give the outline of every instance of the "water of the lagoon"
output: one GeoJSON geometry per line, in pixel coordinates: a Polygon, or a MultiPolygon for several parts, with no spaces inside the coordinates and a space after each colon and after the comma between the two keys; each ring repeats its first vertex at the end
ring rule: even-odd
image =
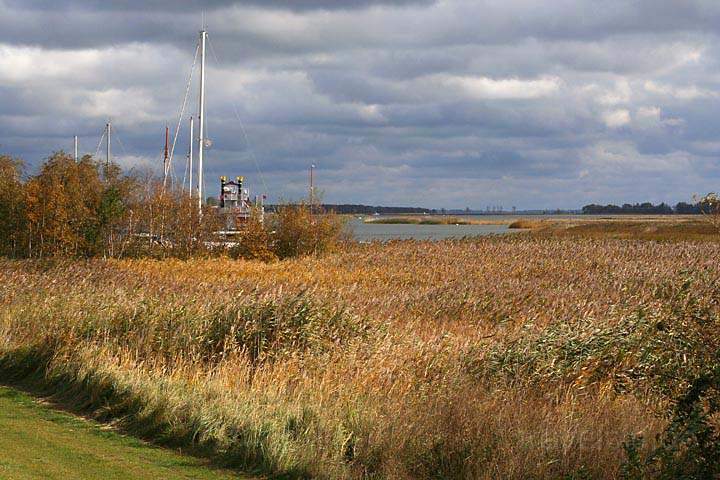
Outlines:
{"type": "Polygon", "coordinates": [[[518,230],[510,230],[507,225],[433,225],[365,223],[363,219],[354,216],[348,225],[355,239],[359,241],[384,241],[398,239],[439,240],[443,239],[508,233],[518,230]]]}
{"type": "MultiPolygon", "coordinates": [[[[384,241],[398,239],[438,240],[453,238],[516,233],[522,231],[517,229],[509,229],[507,224],[520,219],[542,220],[553,219],[578,219],[583,217],[573,214],[521,215],[464,215],[459,218],[498,222],[505,224],[491,225],[434,225],[365,223],[363,219],[375,217],[354,216],[348,225],[355,239],[362,242],[371,241],[384,241]]],[[[390,217],[403,215],[386,215],[390,217]]],[[[452,217],[457,217],[457,215],[448,215],[452,217]]]]}

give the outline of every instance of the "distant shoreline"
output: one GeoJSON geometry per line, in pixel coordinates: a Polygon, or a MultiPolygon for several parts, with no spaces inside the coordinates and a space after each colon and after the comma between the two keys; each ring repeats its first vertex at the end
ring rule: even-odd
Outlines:
{"type": "Polygon", "coordinates": [[[436,215],[416,215],[412,216],[374,216],[363,218],[364,223],[369,224],[401,224],[424,225],[503,225],[511,222],[508,220],[486,220],[463,218],[459,218],[455,215],[450,216],[436,215]]]}

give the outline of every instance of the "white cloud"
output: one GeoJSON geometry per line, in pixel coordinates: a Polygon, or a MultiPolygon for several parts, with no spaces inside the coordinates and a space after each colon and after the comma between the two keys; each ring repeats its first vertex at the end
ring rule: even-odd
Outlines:
{"type": "Polygon", "coordinates": [[[658,95],[668,97],[673,97],[680,100],[691,100],[699,98],[717,97],[719,93],[709,90],[700,88],[694,85],[686,86],[674,86],[660,83],[649,80],[644,83],[644,87],[647,92],[658,95]]]}
{"type": "Polygon", "coordinates": [[[644,119],[659,120],[661,113],[661,108],[654,106],[644,106],[637,109],[637,117],[644,119]]]}
{"type": "Polygon", "coordinates": [[[97,117],[110,116],[124,123],[155,121],[160,122],[167,118],[167,113],[158,105],[152,92],[142,89],[131,88],[126,90],[110,89],[102,91],[92,91],[84,92],[76,108],[81,114],[91,117],[97,117]]]}
{"type": "Polygon", "coordinates": [[[627,175],[629,179],[638,174],[647,174],[651,173],[658,174],[677,175],[692,169],[692,155],[683,151],[673,151],[663,154],[647,154],[640,152],[633,142],[623,141],[601,141],[584,149],[581,154],[584,163],[595,178],[605,177],[615,175],[627,175]]]}
{"type": "Polygon", "coordinates": [[[387,120],[382,114],[380,108],[376,105],[360,105],[358,108],[360,117],[368,121],[375,122],[386,122],[387,120]]]}
{"type": "MultiPolygon", "coordinates": [[[[683,119],[675,117],[666,117],[660,107],[656,106],[641,106],[636,110],[633,125],[645,129],[655,129],[659,131],[659,129],[675,128],[684,126],[685,122],[683,119]]],[[[669,135],[671,132],[666,131],[663,135],[669,135]]]]}
{"type": "Polygon", "coordinates": [[[616,110],[608,111],[603,113],[602,116],[603,121],[607,127],[612,128],[618,128],[629,124],[631,120],[630,116],[630,112],[626,109],[618,109],[616,110]]]}
{"type": "Polygon", "coordinates": [[[494,79],[486,77],[452,76],[441,75],[436,77],[439,82],[447,88],[454,89],[460,89],[471,97],[481,99],[531,99],[549,96],[559,91],[562,81],[557,77],[547,76],[529,80],[523,80],[516,78],[510,78],[494,79]]]}
{"type": "Polygon", "coordinates": [[[49,51],[34,47],[21,47],[5,45],[0,45],[0,79],[5,84],[19,84],[40,79],[65,80],[70,79],[96,65],[100,56],[98,51],[91,50],[73,51],[49,51]]]}
{"type": "Polygon", "coordinates": [[[606,90],[598,96],[598,102],[601,104],[610,106],[628,103],[631,99],[632,92],[629,81],[624,78],[616,81],[615,88],[606,90]]]}

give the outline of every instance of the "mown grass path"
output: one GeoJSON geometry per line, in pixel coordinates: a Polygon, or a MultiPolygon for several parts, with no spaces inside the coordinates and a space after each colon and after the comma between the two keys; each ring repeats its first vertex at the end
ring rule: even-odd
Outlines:
{"type": "Polygon", "coordinates": [[[169,450],[151,446],[136,439],[103,429],[97,424],[40,405],[28,396],[8,388],[0,387],[0,479],[6,480],[97,479],[109,480],[132,479],[193,479],[212,480],[245,478],[231,472],[210,468],[204,460],[182,455],[169,450]]]}

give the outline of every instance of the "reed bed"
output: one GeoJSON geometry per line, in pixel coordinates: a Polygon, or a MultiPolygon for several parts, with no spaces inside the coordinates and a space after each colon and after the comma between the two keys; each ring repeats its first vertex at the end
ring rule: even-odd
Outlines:
{"type": "Polygon", "coordinates": [[[544,227],[548,226],[552,224],[550,221],[544,220],[521,219],[512,222],[508,226],[508,228],[513,229],[535,229],[544,227]]]}
{"type": "Polygon", "coordinates": [[[483,238],[437,242],[404,241],[353,246],[342,252],[270,263],[224,259],[172,260],[0,261],[0,376],[7,381],[29,383],[76,409],[131,433],[160,443],[188,448],[240,469],[297,478],[619,478],[649,463],[672,419],[672,402],[707,365],[716,364],[720,245],[577,239],[483,238]]]}

